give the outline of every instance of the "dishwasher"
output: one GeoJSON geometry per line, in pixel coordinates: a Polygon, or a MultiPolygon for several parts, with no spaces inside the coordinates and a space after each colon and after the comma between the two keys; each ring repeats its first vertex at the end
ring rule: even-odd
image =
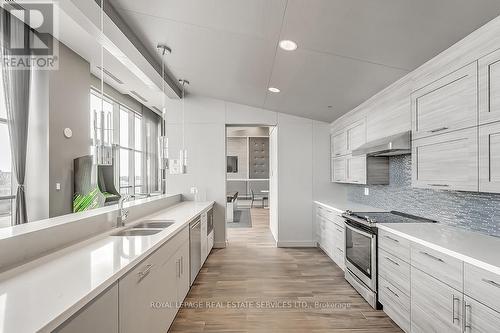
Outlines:
{"type": "Polygon", "coordinates": [[[192,285],[195,279],[198,274],[201,267],[201,218],[197,218],[196,220],[190,223],[190,233],[189,237],[190,239],[190,285],[192,285]]]}

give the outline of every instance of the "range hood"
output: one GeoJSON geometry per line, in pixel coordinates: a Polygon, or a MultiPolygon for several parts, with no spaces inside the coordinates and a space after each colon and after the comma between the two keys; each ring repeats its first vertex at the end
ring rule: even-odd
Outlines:
{"type": "Polygon", "coordinates": [[[352,153],[353,156],[363,155],[374,156],[393,156],[398,155],[411,154],[411,131],[407,131],[401,133],[375,140],[367,143],[354,150],[352,153]]]}

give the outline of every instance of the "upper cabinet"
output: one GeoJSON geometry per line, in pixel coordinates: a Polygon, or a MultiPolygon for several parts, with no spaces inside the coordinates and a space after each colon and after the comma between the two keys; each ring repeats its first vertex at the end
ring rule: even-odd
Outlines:
{"type": "Polygon", "coordinates": [[[480,126],[479,131],[479,191],[484,192],[491,192],[500,193],[500,122],[497,122],[480,126]]]}
{"type": "Polygon", "coordinates": [[[353,150],[354,150],[362,145],[366,142],[366,132],[365,121],[364,120],[357,122],[347,128],[345,133],[346,141],[346,148],[347,154],[351,154],[353,150]]]}
{"type": "Polygon", "coordinates": [[[434,136],[422,139],[416,140],[412,142],[412,187],[455,190],[468,191],[478,191],[478,160],[477,127],[473,127],[468,129],[434,136]]]}
{"type": "Polygon", "coordinates": [[[412,121],[412,131],[413,139],[421,138],[474,126],[477,126],[478,113],[477,102],[477,62],[474,62],[426,86],[415,91],[411,95],[412,121]]]}
{"type": "Polygon", "coordinates": [[[498,50],[484,57],[479,60],[479,120],[480,124],[484,124],[497,121],[500,121],[500,50],[498,50]]]}
{"type": "Polygon", "coordinates": [[[346,155],[347,153],[347,141],[346,132],[342,131],[331,135],[331,151],[332,157],[336,157],[346,155]]]}

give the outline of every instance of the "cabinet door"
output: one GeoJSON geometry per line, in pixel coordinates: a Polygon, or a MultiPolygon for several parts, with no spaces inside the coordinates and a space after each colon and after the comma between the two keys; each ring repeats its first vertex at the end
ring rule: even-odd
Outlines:
{"type": "Polygon", "coordinates": [[[348,156],[346,160],[347,176],[347,183],[353,183],[366,184],[366,156],[348,156]]]}
{"type": "Polygon", "coordinates": [[[189,247],[189,243],[184,243],[178,250],[175,256],[178,262],[179,267],[178,271],[177,290],[177,299],[179,303],[183,302],[189,291],[190,285],[189,258],[190,260],[189,253],[190,249],[189,247]]]}
{"type": "Polygon", "coordinates": [[[489,192],[500,193],[500,123],[490,124],[479,126],[479,192],[489,192]]]}
{"type": "Polygon", "coordinates": [[[500,327],[500,313],[499,313],[480,303],[469,297],[465,296],[464,325],[466,333],[483,333],[498,332],[500,327]]]}
{"type": "Polygon", "coordinates": [[[347,128],[346,133],[346,141],[347,139],[346,145],[347,149],[346,153],[351,154],[353,150],[364,144],[366,141],[366,132],[365,121],[363,120],[352,125],[347,128]]]}
{"type": "Polygon", "coordinates": [[[338,158],[333,158],[331,162],[331,168],[332,182],[346,182],[347,178],[346,167],[346,158],[344,157],[336,157],[338,158]]]}
{"type": "Polygon", "coordinates": [[[478,191],[478,162],[477,127],[472,128],[412,141],[412,187],[471,191],[478,191]]]}
{"type": "Polygon", "coordinates": [[[347,152],[347,141],[346,132],[342,131],[331,136],[331,156],[334,157],[342,156],[346,154],[347,152]]]}
{"type": "Polygon", "coordinates": [[[479,120],[480,124],[483,124],[496,121],[500,121],[500,50],[498,50],[484,57],[479,60],[479,120]]]}
{"type": "Polygon", "coordinates": [[[156,252],[119,280],[119,305],[120,333],[126,333],[149,332],[154,333],[167,331],[176,314],[178,297],[177,292],[177,282],[178,262],[176,256],[172,256],[166,261],[156,252]],[[156,303],[156,307],[151,305],[156,303]]]}
{"type": "Polygon", "coordinates": [[[420,332],[424,333],[435,332],[462,332],[462,301],[463,295],[459,292],[427,274],[413,267],[411,269],[411,332],[416,333],[420,332]]]}
{"type": "Polygon", "coordinates": [[[118,285],[116,284],[100,295],[98,297],[55,330],[56,333],[86,333],[90,332],[97,333],[118,333],[118,285]]]}
{"type": "Polygon", "coordinates": [[[411,94],[412,112],[412,136],[415,139],[465,128],[477,125],[478,117],[477,92],[477,62],[474,62],[416,91],[411,94]]]}

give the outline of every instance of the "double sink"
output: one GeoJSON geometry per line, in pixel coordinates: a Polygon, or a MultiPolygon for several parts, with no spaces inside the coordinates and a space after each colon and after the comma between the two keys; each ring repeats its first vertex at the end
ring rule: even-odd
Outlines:
{"type": "Polygon", "coordinates": [[[153,235],[160,232],[176,223],[172,220],[145,220],[127,229],[118,232],[111,235],[114,236],[119,236],[123,237],[130,236],[148,236],[153,235]]]}

